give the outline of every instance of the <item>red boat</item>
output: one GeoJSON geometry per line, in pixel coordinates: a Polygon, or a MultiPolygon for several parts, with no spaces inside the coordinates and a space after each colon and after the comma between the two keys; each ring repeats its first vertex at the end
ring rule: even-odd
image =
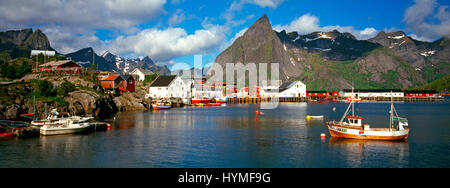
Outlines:
{"type": "Polygon", "coordinates": [[[5,138],[12,137],[16,136],[14,132],[8,132],[6,133],[0,133],[0,138],[5,138]]]}
{"type": "Polygon", "coordinates": [[[192,99],[191,100],[191,104],[207,104],[211,103],[211,99],[202,99],[194,98],[192,99]]]}

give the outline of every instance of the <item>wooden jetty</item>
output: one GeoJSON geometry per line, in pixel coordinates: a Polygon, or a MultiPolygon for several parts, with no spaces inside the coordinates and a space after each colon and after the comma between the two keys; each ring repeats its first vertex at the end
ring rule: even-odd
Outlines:
{"type": "MultiPolygon", "coordinates": [[[[278,100],[278,102],[285,103],[311,102],[334,102],[345,101],[346,99],[345,97],[331,96],[326,97],[287,97],[273,98],[267,97],[269,98],[246,97],[227,97],[227,104],[257,104],[265,102],[273,102],[278,100]]],[[[414,102],[441,102],[445,100],[443,97],[396,97],[392,98],[393,101],[414,102]]],[[[361,97],[361,101],[364,102],[391,101],[391,97],[361,97]]]]}

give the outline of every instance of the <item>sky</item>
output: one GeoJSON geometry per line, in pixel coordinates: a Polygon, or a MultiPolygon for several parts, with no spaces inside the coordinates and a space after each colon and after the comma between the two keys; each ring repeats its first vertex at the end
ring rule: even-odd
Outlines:
{"type": "Polygon", "coordinates": [[[169,66],[182,62],[193,65],[195,54],[203,55],[202,64],[212,63],[216,57],[240,36],[257,20],[266,13],[274,29],[278,31],[285,30],[289,32],[295,31],[301,34],[306,34],[317,31],[330,31],[336,29],[341,32],[351,32],[359,41],[371,38],[381,31],[391,32],[401,30],[417,40],[428,41],[433,41],[445,36],[450,36],[450,1],[445,0],[326,0],[173,0],[15,0],[1,0],[0,5],[0,31],[29,28],[40,29],[47,35],[53,48],[64,54],[88,47],[93,47],[96,53],[100,55],[107,51],[120,56],[133,57],[149,56],[156,63],[169,66]]]}

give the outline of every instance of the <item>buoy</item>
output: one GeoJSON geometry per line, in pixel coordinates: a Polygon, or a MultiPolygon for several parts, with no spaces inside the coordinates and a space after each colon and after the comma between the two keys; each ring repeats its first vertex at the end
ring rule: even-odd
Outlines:
{"type": "Polygon", "coordinates": [[[110,125],[108,122],[107,127],[111,127],[111,123],[110,125]]]}
{"type": "Polygon", "coordinates": [[[321,138],[325,138],[326,136],[326,134],[324,133],[322,133],[320,134],[321,138]]]}
{"type": "Polygon", "coordinates": [[[257,109],[255,112],[256,115],[259,115],[259,111],[257,109]]]}
{"type": "Polygon", "coordinates": [[[312,119],[311,118],[311,116],[307,115],[306,118],[308,120],[312,119]]]}

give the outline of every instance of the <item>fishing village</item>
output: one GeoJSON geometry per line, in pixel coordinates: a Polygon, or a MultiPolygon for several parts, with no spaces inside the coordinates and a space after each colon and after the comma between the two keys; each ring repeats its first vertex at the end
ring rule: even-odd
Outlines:
{"type": "MultiPolygon", "coordinates": [[[[179,107],[218,107],[235,104],[252,104],[276,102],[300,103],[305,102],[345,102],[352,98],[357,98],[362,102],[391,101],[418,102],[435,102],[444,101],[444,97],[436,91],[432,90],[371,89],[345,89],[337,91],[308,91],[306,85],[300,81],[288,82],[279,85],[236,88],[236,84],[230,85],[225,82],[209,82],[204,76],[197,80],[176,75],[158,75],[146,86],[142,87],[146,76],[154,74],[149,70],[137,68],[128,75],[122,75],[105,71],[93,71],[83,67],[70,60],[53,60],[42,64],[33,70],[29,77],[36,78],[46,77],[50,78],[68,76],[81,78],[89,74],[95,75],[97,83],[86,90],[98,90],[106,96],[114,98],[135,93],[138,86],[142,96],[132,97],[124,100],[132,105],[122,106],[116,111],[137,110],[166,110],[179,107]]],[[[69,134],[97,130],[107,130],[112,126],[108,123],[94,121],[100,118],[99,114],[78,112],[74,114],[74,107],[84,109],[84,112],[92,111],[91,106],[75,101],[65,106],[45,106],[41,114],[37,114],[35,102],[37,96],[33,96],[33,106],[25,114],[18,114],[21,119],[29,119],[29,122],[9,120],[0,120],[1,132],[0,137],[26,137],[43,135],[69,134]],[[65,110],[64,112],[57,110],[65,110]]],[[[29,84],[29,81],[20,80],[15,82],[2,82],[0,87],[5,87],[13,85],[29,84]]],[[[120,100],[113,100],[113,106],[119,106],[120,100]]],[[[55,52],[43,52],[51,55],[55,52]]]]}
{"type": "MultiPolygon", "coordinates": [[[[260,0],[208,1],[162,0],[130,1],[126,0],[88,1],[56,1],[38,0],[29,2],[6,0],[1,2],[0,53],[0,168],[62,168],[201,168],[247,168],[268,176],[263,183],[280,180],[277,171],[263,172],[268,168],[395,168],[450,167],[450,125],[450,28],[442,26],[449,23],[449,2],[441,0],[408,0],[402,3],[377,1],[326,1],[319,3],[310,1],[260,0]]],[[[254,173],[221,173],[196,175],[205,179],[195,182],[186,176],[196,176],[194,171],[177,169],[175,176],[157,172],[183,185],[206,182],[216,186],[221,181],[255,181],[254,173]]]]}

